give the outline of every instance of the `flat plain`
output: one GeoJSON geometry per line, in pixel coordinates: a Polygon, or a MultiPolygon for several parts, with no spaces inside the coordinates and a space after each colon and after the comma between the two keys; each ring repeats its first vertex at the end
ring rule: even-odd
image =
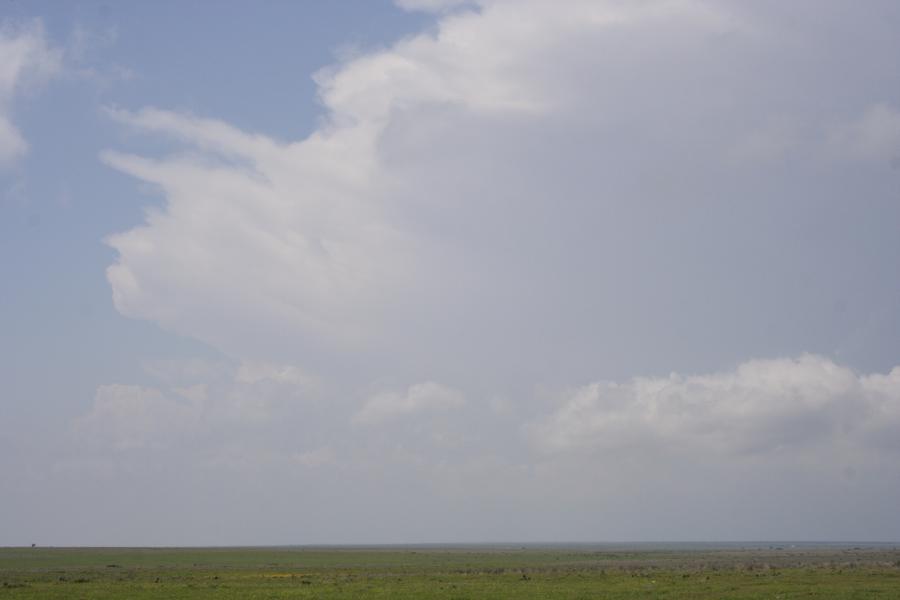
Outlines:
{"type": "Polygon", "coordinates": [[[321,547],[205,548],[0,548],[0,598],[129,598],[261,598],[270,599],[293,598],[500,599],[611,599],[652,598],[679,599],[810,599],[900,599],[900,546],[880,545],[701,545],[606,544],[600,545],[321,547]]]}

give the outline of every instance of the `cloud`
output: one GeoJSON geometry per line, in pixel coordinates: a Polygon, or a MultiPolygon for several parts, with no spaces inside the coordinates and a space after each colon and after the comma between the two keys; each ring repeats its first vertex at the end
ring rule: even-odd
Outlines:
{"type": "Polygon", "coordinates": [[[660,453],[674,452],[725,457],[762,454],[791,455],[809,450],[833,449],[845,446],[874,449],[888,437],[900,432],[900,366],[886,375],[860,375],[821,356],[805,355],[795,359],[759,360],[742,363],[734,371],[685,377],[674,373],[667,378],[636,378],[625,383],[601,382],[578,388],[565,397],[556,411],[530,427],[530,432],[535,445],[545,452],[597,451],[631,449],[651,449],[660,453]]]}
{"type": "Polygon", "coordinates": [[[164,444],[180,434],[196,429],[201,416],[202,405],[206,395],[202,387],[184,390],[180,397],[164,395],[160,390],[131,385],[113,385],[102,386],[98,389],[90,412],[76,421],[74,426],[77,433],[93,443],[104,442],[119,450],[164,444]]]}
{"type": "MultiPolygon", "coordinates": [[[[418,349],[465,329],[490,334],[498,345],[519,322],[530,320],[559,288],[585,285],[577,274],[540,293],[522,291],[537,276],[568,275],[557,267],[564,258],[544,244],[547,222],[559,226],[558,236],[586,221],[572,212],[590,188],[597,169],[588,165],[619,142],[611,124],[647,120],[627,97],[636,81],[615,82],[626,64],[645,62],[641,43],[629,44],[615,61],[601,50],[625,33],[655,44],[663,68],[670,45],[682,61],[698,52],[681,32],[718,36],[739,26],[733,17],[695,2],[571,2],[566,4],[486,2],[480,12],[453,13],[440,18],[435,29],[321,71],[316,77],[325,114],[320,127],[305,140],[283,141],[243,131],[221,121],[153,108],[132,111],[110,108],[109,115],[125,127],[174,140],[184,151],[153,159],[110,150],[101,157],[110,166],[155,186],[164,198],[163,206],[149,210],[145,224],[107,238],[118,256],[107,272],[116,308],[127,316],[152,320],[173,331],[199,338],[233,357],[304,363],[350,351],[367,353],[372,365],[393,355],[425,357],[418,349]],[[608,91],[607,79],[624,91],[608,91]]],[[[595,294],[596,290],[575,290],[574,296],[595,294]]]]}
{"type": "Polygon", "coordinates": [[[9,166],[27,153],[28,145],[21,133],[13,123],[12,111],[14,98],[25,89],[42,83],[60,71],[62,52],[48,45],[41,21],[36,20],[27,24],[0,23],[0,167],[9,166]]]}
{"type": "Polygon", "coordinates": [[[150,386],[111,384],[99,386],[89,411],[74,421],[72,431],[77,445],[102,451],[157,450],[198,448],[203,452],[214,452],[236,434],[248,437],[280,416],[291,414],[290,405],[306,402],[318,393],[315,382],[293,366],[257,363],[239,365],[233,369],[196,360],[154,361],[148,364],[148,372],[162,380],[164,385],[150,386]]]}
{"type": "Polygon", "coordinates": [[[456,408],[465,404],[464,396],[457,391],[434,382],[425,382],[410,386],[405,392],[382,392],[371,397],[353,417],[354,423],[365,425],[372,425],[421,412],[456,408]]]}
{"type": "Polygon", "coordinates": [[[322,340],[327,344],[352,345],[367,335],[367,323],[358,317],[361,305],[369,305],[376,314],[386,291],[400,286],[399,280],[409,259],[406,239],[378,216],[376,207],[363,203],[365,186],[370,183],[365,166],[352,158],[357,149],[334,140],[283,145],[262,137],[246,135],[225,124],[148,109],[137,114],[115,113],[118,119],[138,128],[177,134],[211,153],[205,160],[181,159],[157,161],[113,153],[103,155],[108,164],[162,187],[167,192],[167,209],[151,214],[146,226],[109,238],[120,257],[108,272],[116,306],[125,315],[152,319],[174,329],[184,331],[240,356],[239,346],[255,346],[244,335],[220,326],[225,320],[246,324],[268,338],[285,331],[322,340]],[[172,303],[170,293],[176,289],[185,302],[172,303]],[[208,319],[196,319],[202,311],[208,319]]]}
{"type": "MultiPolygon", "coordinates": [[[[519,399],[518,413],[498,415],[488,400],[464,399],[463,393],[431,381],[372,396],[360,407],[344,404],[336,419],[294,411],[311,400],[291,383],[258,382],[251,387],[232,378],[209,386],[149,387],[114,385],[100,387],[91,411],[75,424],[76,444],[69,446],[53,471],[74,481],[88,478],[120,498],[122,487],[101,484],[131,477],[140,489],[170,488],[177,499],[208,498],[210,485],[237,498],[250,489],[291,501],[275,505],[244,542],[249,543],[278,523],[306,541],[331,542],[515,539],[519,540],[688,539],[692,534],[711,539],[747,539],[756,531],[768,538],[829,536],[889,540],[897,531],[883,526],[895,505],[900,407],[900,367],[885,374],[861,374],[820,356],[804,355],[795,358],[747,361],[728,371],[699,375],[676,375],[590,384],[562,394],[556,401],[519,399]],[[268,421],[254,421],[235,407],[234,395],[266,401],[268,421]],[[850,503],[862,515],[852,523],[838,518],[850,503]],[[171,482],[191,482],[201,487],[186,489],[171,482]],[[556,506],[553,518],[544,519],[548,506],[556,506]]],[[[178,529],[162,518],[159,541],[178,536],[178,529]]],[[[217,515],[234,509],[228,502],[208,506],[217,515]]],[[[254,370],[284,373],[290,368],[256,366],[254,370]]]]}

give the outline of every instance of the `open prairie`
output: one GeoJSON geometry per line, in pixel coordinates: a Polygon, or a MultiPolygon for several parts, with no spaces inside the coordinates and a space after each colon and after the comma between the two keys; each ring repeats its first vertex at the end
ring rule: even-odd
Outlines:
{"type": "Polygon", "coordinates": [[[320,598],[435,598],[460,600],[467,598],[601,598],[610,599],[643,598],[690,599],[812,598],[845,599],[900,598],[900,546],[778,545],[646,545],[510,546],[306,547],[250,548],[0,548],[0,597],[9,598],[320,598]]]}

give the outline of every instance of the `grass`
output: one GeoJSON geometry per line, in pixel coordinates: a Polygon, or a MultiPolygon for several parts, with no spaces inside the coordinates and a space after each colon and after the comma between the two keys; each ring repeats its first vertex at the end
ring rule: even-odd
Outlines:
{"type": "Polygon", "coordinates": [[[270,599],[294,598],[499,599],[619,599],[642,598],[681,599],[750,599],[755,598],[900,599],[900,550],[889,548],[719,549],[623,548],[557,547],[497,548],[482,547],[121,549],[53,548],[0,548],[0,598],[261,598],[270,599]]]}

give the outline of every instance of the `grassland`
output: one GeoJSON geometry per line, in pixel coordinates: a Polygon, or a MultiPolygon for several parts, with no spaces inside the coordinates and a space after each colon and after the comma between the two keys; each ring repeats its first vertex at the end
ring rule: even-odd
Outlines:
{"type": "Polygon", "coordinates": [[[693,547],[615,546],[526,547],[256,548],[134,549],[75,548],[0,548],[0,598],[100,599],[111,598],[252,598],[269,599],[294,598],[499,599],[619,599],[642,598],[689,599],[819,598],[836,599],[900,599],[900,549],[889,547],[693,547]]]}

